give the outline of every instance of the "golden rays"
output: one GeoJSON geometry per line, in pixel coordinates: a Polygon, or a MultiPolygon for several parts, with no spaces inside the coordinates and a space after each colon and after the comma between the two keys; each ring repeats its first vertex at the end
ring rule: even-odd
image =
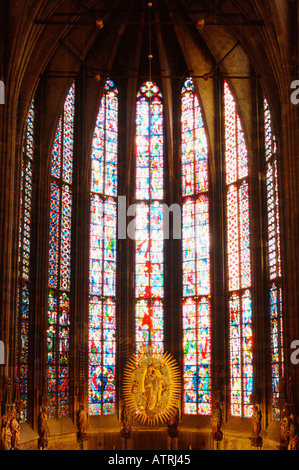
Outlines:
{"type": "Polygon", "coordinates": [[[124,374],[123,391],[123,396],[129,412],[133,419],[138,419],[143,424],[157,425],[168,421],[177,410],[181,391],[181,380],[180,371],[177,363],[169,353],[161,353],[155,352],[150,348],[145,346],[138,355],[134,355],[129,360],[126,366],[124,374]]]}

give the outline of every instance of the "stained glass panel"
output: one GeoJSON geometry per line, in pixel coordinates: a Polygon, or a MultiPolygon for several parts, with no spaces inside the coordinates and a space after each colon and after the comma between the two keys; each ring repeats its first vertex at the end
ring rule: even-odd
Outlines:
{"type": "Polygon", "coordinates": [[[49,286],[55,288],[57,287],[58,279],[59,247],[59,239],[60,217],[60,187],[54,180],[51,184],[50,212],[49,254],[49,286]]]}
{"type": "Polygon", "coordinates": [[[240,258],[241,266],[241,286],[243,289],[251,286],[251,268],[250,231],[249,208],[249,190],[247,181],[244,181],[239,189],[239,200],[240,208],[239,206],[240,222],[240,228],[241,260],[240,258]]]}
{"type": "Polygon", "coordinates": [[[252,413],[252,406],[250,402],[250,398],[252,394],[253,386],[253,364],[252,321],[252,313],[251,296],[250,291],[245,291],[241,298],[235,293],[231,295],[229,303],[230,323],[230,353],[231,375],[231,407],[233,416],[246,417],[251,417],[252,413]]]}
{"type": "Polygon", "coordinates": [[[135,221],[136,225],[135,240],[135,287],[136,309],[135,313],[136,347],[137,352],[145,345],[149,345],[155,350],[163,351],[164,333],[164,315],[163,311],[164,285],[164,251],[163,228],[163,199],[164,161],[163,108],[162,95],[157,85],[151,82],[145,82],[137,93],[136,119],[136,214],[135,221]]]}
{"type": "Polygon", "coordinates": [[[233,416],[242,416],[242,378],[241,363],[242,359],[241,346],[241,318],[240,299],[238,294],[234,294],[230,297],[229,306],[230,328],[230,353],[231,393],[231,410],[233,416]]]}
{"type": "Polygon", "coordinates": [[[164,346],[164,333],[163,302],[160,300],[151,300],[141,299],[136,301],[136,352],[142,351],[143,345],[152,345],[153,349],[158,352],[163,352],[164,346]]]}
{"type": "Polygon", "coordinates": [[[59,334],[58,338],[59,344],[58,373],[58,378],[59,382],[58,387],[58,413],[60,417],[66,417],[69,413],[69,402],[68,398],[69,392],[69,345],[70,323],[70,301],[68,296],[64,293],[60,296],[59,303],[59,322],[58,326],[59,334]]]}
{"type": "Polygon", "coordinates": [[[187,79],[182,90],[181,119],[182,143],[182,195],[186,196],[206,191],[208,190],[208,146],[201,110],[197,96],[194,91],[193,80],[187,79]]]}
{"type": "Polygon", "coordinates": [[[279,207],[280,205],[279,200],[278,189],[277,166],[277,161],[275,160],[267,163],[266,178],[268,222],[268,256],[269,274],[271,281],[281,276],[281,259],[280,236],[280,220],[279,207]]]}
{"type": "Polygon", "coordinates": [[[20,391],[23,407],[20,413],[20,422],[25,422],[28,418],[28,377],[29,371],[28,367],[29,341],[28,337],[30,313],[30,284],[31,278],[30,269],[31,247],[31,228],[33,185],[34,145],[35,108],[35,104],[33,99],[28,112],[24,136],[21,169],[20,200],[19,227],[18,274],[19,278],[17,300],[18,313],[17,336],[17,362],[16,373],[20,381],[20,391]]]}
{"type": "Polygon", "coordinates": [[[18,299],[18,310],[19,314],[18,333],[18,374],[20,382],[20,395],[22,402],[22,408],[20,412],[20,418],[21,422],[27,421],[28,405],[28,372],[29,336],[29,326],[30,304],[30,290],[28,284],[24,283],[20,285],[18,299]]]}
{"type": "Polygon", "coordinates": [[[57,299],[54,291],[49,291],[48,308],[48,320],[47,343],[47,370],[48,390],[48,394],[50,402],[50,414],[53,418],[56,414],[57,378],[57,373],[56,369],[57,365],[57,349],[56,345],[57,339],[57,333],[56,329],[57,325],[58,313],[57,299]]]}
{"type": "Polygon", "coordinates": [[[251,267],[250,207],[248,177],[248,154],[240,117],[237,111],[236,103],[226,81],[224,87],[225,133],[225,159],[227,194],[226,199],[227,234],[227,258],[228,288],[230,293],[229,306],[230,332],[230,376],[231,412],[232,416],[247,417],[252,416],[252,407],[250,403],[250,398],[253,388],[252,324],[252,307],[250,286],[252,282],[251,267]]]}
{"type": "Polygon", "coordinates": [[[271,366],[272,374],[272,392],[273,414],[273,418],[275,421],[279,421],[280,417],[279,403],[278,402],[280,394],[280,385],[281,381],[284,376],[284,362],[282,345],[283,343],[282,308],[282,290],[273,283],[270,289],[270,310],[271,332],[271,345],[272,367],[271,366]]]}
{"type": "Polygon", "coordinates": [[[272,121],[271,114],[269,106],[267,99],[264,99],[263,103],[264,107],[264,122],[265,144],[265,156],[267,162],[276,152],[276,138],[272,128],[272,121]]]}
{"type": "Polygon", "coordinates": [[[71,188],[67,185],[63,185],[62,189],[61,226],[60,254],[60,289],[65,290],[70,290],[71,278],[71,232],[72,210],[72,192],[71,188]]]}
{"type": "Polygon", "coordinates": [[[251,397],[253,389],[253,347],[252,324],[252,306],[251,295],[250,291],[246,291],[242,296],[242,355],[243,363],[242,367],[243,391],[243,417],[248,418],[252,416],[252,412],[251,397]]]}
{"type": "Polygon", "coordinates": [[[30,275],[30,249],[31,227],[31,216],[32,194],[32,179],[33,175],[32,170],[32,162],[28,159],[25,164],[24,185],[24,196],[23,215],[22,213],[23,218],[22,251],[22,277],[28,280],[30,275]]]}
{"type": "Polygon", "coordinates": [[[116,254],[117,244],[117,170],[118,148],[118,91],[112,80],[107,80],[98,113],[93,139],[91,157],[91,186],[90,209],[90,260],[89,291],[90,295],[89,306],[89,415],[106,415],[115,413],[116,399],[116,377],[115,373],[116,361],[116,342],[115,338],[116,326],[116,276],[117,258],[116,254]]]}
{"type": "Polygon", "coordinates": [[[272,392],[272,399],[273,421],[280,421],[280,410],[278,404],[280,389],[281,384],[284,378],[283,332],[282,298],[281,279],[281,258],[280,235],[280,205],[278,187],[278,174],[276,150],[276,139],[273,131],[271,115],[268,103],[264,98],[264,125],[265,147],[266,182],[268,229],[268,270],[270,283],[269,284],[269,297],[271,332],[271,358],[272,392]]]}
{"type": "Polygon", "coordinates": [[[198,98],[195,92],[192,79],[187,79],[182,89],[181,99],[182,171],[182,194],[183,198],[182,215],[183,289],[183,321],[184,383],[184,413],[189,414],[209,415],[211,411],[211,340],[210,319],[211,315],[210,292],[210,243],[209,202],[208,151],[207,140],[198,98]]]}
{"type": "Polygon", "coordinates": [[[62,174],[62,178],[64,182],[70,184],[72,183],[73,169],[73,157],[74,135],[74,126],[75,104],[75,85],[73,84],[70,88],[69,92],[64,105],[63,133],[63,157],[62,174]]]}
{"type": "Polygon", "coordinates": [[[51,402],[51,417],[65,417],[69,415],[69,345],[70,323],[70,300],[68,294],[71,287],[71,275],[72,203],[73,151],[74,141],[75,91],[75,84],[73,83],[70,88],[64,104],[63,111],[59,119],[57,127],[52,151],[51,170],[50,213],[48,283],[50,289],[48,303],[48,327],[47,336],[48,352],[47,367],[48,391],[51,402]]]}
{"type": "Polygon", "coordinates": [[[22,165],[21,170],[20,201],[20,211],[19,234],[19,275],[24,279],[29,280],[30,272],[30,255],[31,223],[32,189],[32,184],[33,172],[32,168],[34,148],[34,119],[35,114],[33,101],[29,110],[27,119],[24,139],[22,165]]]}
{"type": "Polygon", "coordinates": [[[48,350],[47,357],[47,366],[48,390],[50,401],[50,413],[51,417],[56,417],[57,412],[59,417],[66,417],[69,413],[69,403],[68,399],[69,385],[69,339],[70,317],[70,301],[68,295],[64,293],[60,295],[58,300],[55,292],[52,289],[49,293],[48,306],[48,321],[47,346],[48,350]]]}
{"type": "Polygon", "coordinates": [[[54,143],[52,152],[51,169],[51,175],[57,178],[60,178],[61,174],[62,149],[62,117],[60,117],[56,131],[54,143]]]}

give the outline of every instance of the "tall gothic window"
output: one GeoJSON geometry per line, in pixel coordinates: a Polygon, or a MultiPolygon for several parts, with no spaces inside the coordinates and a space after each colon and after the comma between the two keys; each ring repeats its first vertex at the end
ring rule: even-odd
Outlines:
{"type": "Polygon", "coordinates": [[[20,415],[21,422],[27,421],[28,395],[28,335],[29,323],[30,301],[30,265],[31,243],[31,229],[32,195],[33,173],[32,167],[34,155],[34,130],[35,112],[34,101],[32,101],[27,119],[23,147],[23,152],[21,172],[20,205],[19,240],[19,275],[18,298],[18,342],[17,347],[18,351],[17,356],[17,375],[20,381],[20,393],[23,405],[20,415]]]}
{"type": "Polygon", "coordinates": [[[155,351],[164,351],[164,266],[163,215],[164,147],[163,120],[163,110],[162,95],[157,85],[150,81],[143,84],[137,94],[136,125],[136,221],[135,264],[135,296],[136,348],[137,352],[145,346],[149,346],[155,351]]]}
{"type": "Polygon", "coordinates": [[[89,415],[106,415],[115,413],[116,399],[116,370],[116,273],[117,223],[117,172],[118,150],[118,91],[113,82],[109,79],[106,83],[97,118],[92,145],[91,164],[90,226],[90,246],[89,305],[89,415]]]}
{"type": "Polygon", "coordinates": [[[182,166],[182,194],[183,198],[182,217],[183,286],[183,341],[184,413],[189,414],[207,415],[211,413],[211,336],[210,323],[211,319],[210,256],[209,192],[208,151],[207,140],[201,110],[192,80],[187,79],[182,89],[181,100],[181,132],[182,142],[181,146],[182,166]]]}
{"type": "Polygon", "coordinates": [[[284,376],[283,336],[282,299],[281,276],[281,260],[280,237],[280,216],[279,212],[280,208],[278,188],[278,176],[276,146],[276,139],[273,130],[270,110],[267,100],[264,98],[264,124],[265,146],[266,182],[267,204],[268,249],[268,269],[270,300],[269,304],[270,308],[271,336],[271,353],[272,365],[271,369],[272,383],[272,396],[273,418],[277,422],[280,418],[280,413],[278,403],[280,385],[284,376]]]}
{"type": "MultiPolygon", "coordinates": [[[[188,77],[181,90],[181,122],[182,268],[182,340],[183,411],[188,415],[210,415],[212,406],[211,327],[212,310],[211,285],[209,152],[202,112],[192,79],[188,77]]],[[[89,299],[88,370],[88,399],[90,415],[107,415],[116,413],[117,240],[118,180],[118,120],[119,110],[118,89],[110,78],[105,85],[95,125],[90,163],[89,299]]],[[[149,80],[141,86],[136,96],[136,147],[135,212],[135,350],[137,354],[146,346],[157,352],[164,352],[164,270],[164,139],[163,96],[157,85],[149,80]]],[[[231,416],[250,417],[252,413],[251,395],[253,391],[252,280],[248,151],[237,105],[228,84],[224,81],[225,217],[226,230],[225,261],[228,296],[227,301],[229,337],[229,371],[231,416]]],[[[73,187],[73,161],[75,98],[75,83],[68,92],[57,126],[52,152],[50,190],[48,276],[47,375],[51,417],[69,417],[71,293],[71,258],[73,187]]],[[[272,407],[274,420],[280,420],[278,402],[280,386],[284,375],[280,223],[276,142],[267,99],[263,101],[268,245],[267,260],[271,345],[272,407]]],[[[27,117],[22,159],[19,232],[18,349],[16,371],[21,383],[21,397],[24,405],[20,415],[23,422],[28,419],[28,339],[31,280],[30,276],[32,177],[35,108],[33,101],[27,117]]]]}
{"type": "Polygon", "coordinates": [[[49,256],[48,281],[49,290],[48,301],[48,319],[47,342],[48,347],[47,366],[48,392],[50,399],[50,410],[51,416],[64,417],[69,415],[69,351],[70,317],[71,262],[71,238],[72,204],[73,152],[74,115],[75,103],[75,85],[73,84],[70,89],[64,104],[64,108],[59,120],[52,153],[51,170],[50,213],[49,256]]]}
{"type": "Polygon", "coordinates": [[[241,417],[251,417],[252,409],[250,403],[250,397],[252,393],[253,369],[252,328],[251,256],[250,223],[249,191],[248,176],[248,155],[240,118],[237,111],[235,101],[227,83],[225,81],[224,88],[225,122],[225,156],[226,178],[226,208],[227,230],[227,255],[229,304],[229,333],[230,355],[230,391],[231,415],[241,417]]]}

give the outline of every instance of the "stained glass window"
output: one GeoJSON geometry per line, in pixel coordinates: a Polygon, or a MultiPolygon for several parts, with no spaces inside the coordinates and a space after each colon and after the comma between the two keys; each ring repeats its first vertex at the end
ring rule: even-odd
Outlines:
{"type": "Polygon", "coordinates": [[[70,298],[69,294],[71,285],[71,240],[72,204],[73,155],[75,99],[75,84],[70,87],[57,127],[53,146],[51,164],[50,215],[48,283],[49,287],[48,308],[47,353],[47,374],[48,392],[50,399],[50,417],[64,417],[69,415],[69,345],[70,323],[70,298]]]}
{"type": "Polygon", "coordinates": [[[209,188],[208,159],[208,145],[201,110],[192,79],[187,79],[182,89],[181,98],[181,131],[182,143],[181,147],[182,163],[182,194],[183,198],[182,217],[183,285],[183,344],[184,410],[185,414],[198,415],[209,415],[211,411],[211,332],[210,325],[211,321],[210,256],[209,188]]]}
{"type": "Polygon", "coordinates": [[[116,279],[117,217],[117,171],[118,149],[118,91],[112,80],[108,80],[106,83],[97,118],[92,145],[91,162],[90,230],[90,250],[89,263],[90,267],[89,284],[89,415],[107,415],[115,413],[116,399],[116,341],[115,337],[116,329],[116,279]]]}
{"type": "Polygon", "coordinates": [[[136,119],[136,215],[135,219],[136,225],[135,240],[135,287],[136,309],[135,313],[136,331],[136,349],[137,353],[145,346],[149,346],[155,351],[164,351],[164,247],[163,224],[163,201],[164,193],[163,189],[164,155],[163,112],[162,94],[156,84],[150,81],[143,84],[137,94],[136,119]]]}
{"type": "Polygon", "coordinates": [[[278,422],[280,418],[280,412],[278,404],[280,385],[283,379],[284,375],[283,338],[282,299],[281,276],[281,259],[280,236],[280,206],[278,188],[278,174],[276,150],[276,139],[273,131],[271,115],[268,102],[264,98],[264,119],[265,153],[266,179],[268,234],[268,265],[269,285],[270,299],[269,303],[270,307],[271,338],[272,372],[272,397],[273,419],[278,422]]]}
{"type": "Polygon", "coordinates": [[[227,256],[229,299],[229,311],[230,371],[231,415],[241,417],[250,417],[252,413],[252,407],[250,403],[253,387],[252,311],[251,274],[250,210],[248,176],[248,155],[240,117],[237,111],[235,101],[227,82],[224,82],[225,131],[225,151],[226,185],[227,189],[226,202],[227,232],[227,256]]]}
{"type": "Polygon", "coordinates": [[[20,413],[20,421],[23,422],[27,421],[28,405],[28,356],[29,352],[28,345],[28,338],[30,307],[30,265],[31,243],[31,223],[32,201],[33,167],[32,169],[34,157],[34,136],[35,108],[34,101],[32,101],[27,118],[23,146],[23,151],[21,171],[20,204],[19,233],[19,281],[17,305],[18,311],[18,315],[17,368],[16,372],[20,382],[20,393],[23,407],[20,413]]]}

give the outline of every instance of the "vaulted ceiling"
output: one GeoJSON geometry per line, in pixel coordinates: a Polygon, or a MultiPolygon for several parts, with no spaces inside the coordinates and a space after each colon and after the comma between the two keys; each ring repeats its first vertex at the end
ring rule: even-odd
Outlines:
{"type": "MultiPolygon", "coordinates": [[[[252,102],[249,98],[255,78],[259,78],[274,110],[279,113],[281,100],[285,89],[289,88],[291,68],[283,65],[292,63],[292,39],[288,33],[291,20],[290,6],[294,7],[295,2],[282,0],[216,0],[127,0],[36,0],[26,1],[12,0],[7,7],[2,6],[3,38],[1,53],[3,57],[1,74],[8,88],[7,99],[18,112],[19,122],[23,122],[31,100],[42,76],[46,84],[47,122],[52,123],[56,118],[70,83],[79,71],[83,71],[90,92],[86,104],[91,111],[95,95],[100,90],[105,78],[111,75],[128,80],[128,86],[134,92],[139,81],[148,77],[149,71],[148,53],[152,52],[151,69],[152,77],[160,80],[166,93],[166,112],[171,112],[171,88],[175,80],[181,80],[186,76],[193,76],[199,91],[211,142],[215,142],[213,134],[214,112],[213,92],[218,68],[230,82],[242,112],[247,134],[251,133],[252,102]]],[[[89,113],[90,125],[95,119],[96,107],[89,113]]]]}

